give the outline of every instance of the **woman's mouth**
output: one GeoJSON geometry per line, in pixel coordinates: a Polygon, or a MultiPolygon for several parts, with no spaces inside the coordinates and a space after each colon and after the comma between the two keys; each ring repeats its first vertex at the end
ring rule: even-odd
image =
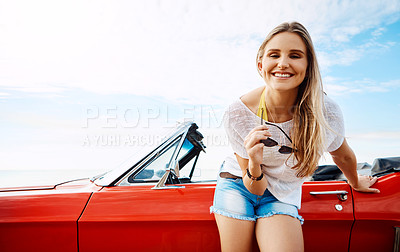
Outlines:
{"type": "Polygon", "coordinates": [[[282,78],[289,78],[293,76],[295,74],[288,73],[284,73],[276,72],[271,74],[275,77],[282,78]]]}

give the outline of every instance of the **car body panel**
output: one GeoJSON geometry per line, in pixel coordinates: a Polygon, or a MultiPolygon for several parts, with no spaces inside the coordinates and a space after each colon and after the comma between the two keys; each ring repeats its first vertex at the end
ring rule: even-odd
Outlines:
{"type": "MultiPolygon", "coordinates": [[[[212,204],[215,187],[215,183],[197,184],[176,184],[185,188],[171,188],[155,190],[149,185],[144,186],[140,185],[105,188],[98,192],[94,193],[88,205],[79,222],[80,231],[79,233],[80,251],[103,250],[130,250],[135,243],[134,248],[140,251],[157,251],[171,247],[175,251],[187,251],[189,247],[195,247],[197,251],[219,251],[219,239],[218,232],[213,215],[209,213],[209,208],[212,204]],[[107,240],[107,243],[93,243],[94,239],[107,240]]],[[[324,243],[315,243],[314,238],[322,238],[334,244],[326,251],[347,251],[351,227],[353,222],[352,201],[351,196],[345,201],[340,201],[336,195],[323,195],[316,199],[309,195],[310,191],[346,190],[350,191],[348,184],[344,182],[333,182],[329,183],[315,182],[306,182],[303,188],[303,207],[300,212],[306,219],[304,227],[305,237],[311,241],[307,243],[306,249],[314,251],[326,248],[324,243]],[[335,204],[343,205],[343,211],[335,210],[335,204]],[[329,240],[325,236],[326,232],[330,233],[329,240]]]]}
{"type": "Polygon", "coordinates": [[[94,186],[88,179],[75,184],[74,183],[57,186],[52,189],[37,190],[18,188],[18,191],[6,191],[0,192],[0,251],[78,251],[77,234],[77,221],[83,210],[92,192],[101,188],[94,186]]]}
{"type": "Polygon", "coordinates": [[[350,251],[393,251],[393,248],[395,240],[395,227],[400,227],[400,173],[393,173],[380,178],[374,187],[380,190],[380,194],[366,194],[353,191],[354,199],[355,202],[354,207],[356,221],[353,228],[350,249],[350,251]]]}
{"type": "MultiPolygon", "coordinates": [[[[176,184],[184,188],[175,188],[167,185],[166,189],[153,190],[154,184],[138,184],[131,186],[99,187],[86,180],[78,185],[64,185],[51,190],[32,190],[0,193],[0,245],[1,251],[22,251],[30,249],[38,251],[77,251],[79,239],[79,251],[91,251],[136,249],[140,251],[185,251],[189,248],[193,248],[197,251],[219,251],[219,241],[218,232],[213,215],[209,213],[209,208],[212,204],[215,182],[176,184]],[[23,243],[18,241],[25,236],[23,243]],[[79,230],[77,233],[77,219],[79,230]]],[[[380,177],[377,187],[381,190],[381,196],[352,192],[358,200],[370,201],[369,197],[377,197],[376,211],[371,211],[369,203],[362,204],[366,209],[363,213],[358,206],[355,220],[353,212],[353,200],[350,192],[344,202],[335,195],[310,195],[310,192],[333,191],[352,191],[345,181],[305,182],[303,188],[302,207],[299,212],[305,219],[303,229],[306,251],[347,251],[351,239],[350,251],[368,251],[372,244],[375,251],[378,247],[383,251],[392,251],[394,235],[393,225],[398,225],[398,191],[395,185],[399,183],[400,175],[396,173],[380,177]],[[383,220],[383,216],[389,216],[393,221],[383,220]],[[337,211],[335,205],[341,205],[343,210],[337,211]],[[365,240],[377,241],[371,242],[369,246],[365,245],[365,240]],[[377,211],[381,216],[375,217],[377,211]],[[382,244],[382,239],[388,243],[382,244]]]]}
{"type": "Polygon", "coordinates": [[[125,186],[105,188],[98,192],[94,193],[88,205],[79,222],[79,234],[80,252],[89,251],[122,251],[126,250],[145,251],[218,251],[220,246],[218,232],[214,217],[209,210],[212,203],[215,187],[215,183],[195,183],[191,184],[181,184],[182,188],[152,189],[154,185],[144,185],[125,186]],[[107,243],[99,242],[93,242],[94,240],[107,241],[107,243]]]}
{"type": "Polygon", "coordinates": [[[299,212],[305,220],[303,228],[305,247],[305,251],[347,251],[350,239],[351,227],[354,221],[353,210],[353,203],[350,186],[346,182],[342,181],[316,182],[304,182],[302,189],[302,206],[299,212]],[[345,201],[339,199],[337,194],[319,195],[310,195],[310,192],[330,192],[332,191],[345,191],[349,192],[345,201]],[[335,205],[340,205],[343,209],[339,212],[335,205]]]}

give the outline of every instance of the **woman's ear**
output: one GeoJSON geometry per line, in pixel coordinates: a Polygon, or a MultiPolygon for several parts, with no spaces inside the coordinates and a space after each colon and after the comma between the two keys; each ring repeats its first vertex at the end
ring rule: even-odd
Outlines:
{"type": "Polygon", "coordinates": [[[262,72],[262,63],[260,60],[257,65],[259,72],[262,72]]]}

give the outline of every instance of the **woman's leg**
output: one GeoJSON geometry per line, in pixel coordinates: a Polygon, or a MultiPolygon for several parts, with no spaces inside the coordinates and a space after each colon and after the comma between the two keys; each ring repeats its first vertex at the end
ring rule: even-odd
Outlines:
{"type": "Polygon", "coordinates": [[[299,220],[290,216],[286,215],[272,215],[274,216],[263,218],[257,219],[255,230],[256,236],[257,241],[261,252],[273,251],[288,252],[300,252],[304,251],[304,246],[302,230],[301,225],[299,220]]]}
{"type": "Polygon", "coordinates": [[[251,221],[242,220],[231,218],[217,214],[215,214],[215,217],[219,232],[221,244],[221,252],[241,252],[252,251],[252,245],[254,237],[254,230],[255,222],[251,221]]]}

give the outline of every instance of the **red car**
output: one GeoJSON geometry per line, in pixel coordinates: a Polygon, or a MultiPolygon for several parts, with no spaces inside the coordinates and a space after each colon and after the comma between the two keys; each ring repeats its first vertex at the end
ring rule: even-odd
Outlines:
{"type": "MultiPolygon", "coordinates": [[[[156,148],[120,168],[92,179],[85,179],[68,182],[49,187],[9,188],[0,188],[0,251],[49,251],[53,252],[72,251],[210,251],[220,251],[219,236],[214,217],[208,209],[212,204],[216,181],[191,181],[198,158],[205,148],[201,135],[196,124],[189,122],[181,125],[156,148]]],[[[355,192],[342,178],[339,170],[334,166],[319,167],[312,180],[303,184],[302,208],[299,213],[306,219],[303,228],[305,243],[305,251],[399,251],[400,231],[400,158],[377,159],[372,166],[365,165],[360,171],[380,177],[375,187],[380,189],[381,194],[366,194],[355,192]]]]}

